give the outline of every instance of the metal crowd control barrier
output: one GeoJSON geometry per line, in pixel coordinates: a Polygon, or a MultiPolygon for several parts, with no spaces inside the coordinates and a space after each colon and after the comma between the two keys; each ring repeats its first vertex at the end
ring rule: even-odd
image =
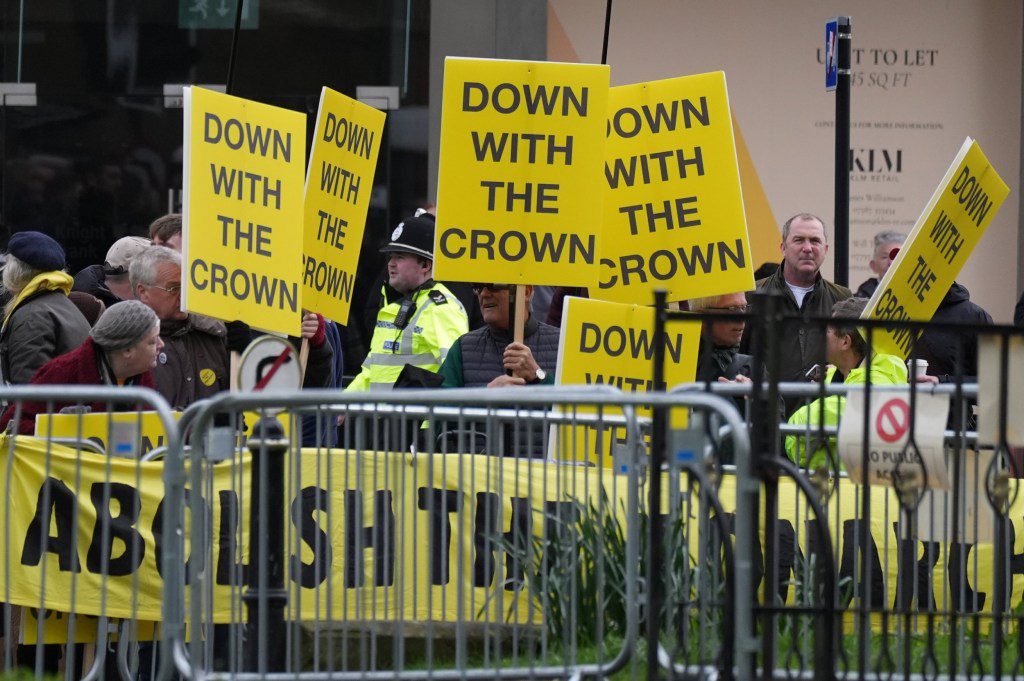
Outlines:
{"type": "MultiPolygon", "coordinates": [[[[869,358],[876,333],[884,327],[895,329],[913,353],[920,333],[949,333],[946,351],[955,368],[942,384],[876,385],[870,376],[859,387],[833,383],[779,383],[779,335],[794,324],[834,326],[832,319],[791,319],[779,315],[770,299],[757,300],[756,315],[742,315],[754,328],[752,383],[683,386],[678,389],[718,393],[744,402],[752,441],[750,456],[734,456],[734,466],[721,465],[720,501],[727,510],[735,493],[735,667],[720,671],[740,678],[841,679],[1017,678],[1024,674],[1024,498],[1020,495],[1021,451],[1010,444],[1020,440],[1019,363],[1024,329],[1001,326],[857,320],[869,358]],[[837,452],[839,430],[861,434],[847,461],[863,470],[889,456],[891,485],[854,484],[837,452]],[[950,410],[924,427],[924,401],[933,394],[947,398],[950,410]],[[864,415],[847,424],[845,397],[859,393],[864,415]],[[891,405],[898,396],[906,411],[876,416],[870,405],[891,405]],[[926,439],[939,441],[935,466],[924,467],[926,439]],[[990,336],[999,362],[981,358],[982,336],[990,336]],[[903,432],[894,452],[876,443],[883,434],[898,439],[893,431],[903,432]],[[820,451],[822,464],[800,467],[787,453],[803,463],[820,451]],[[809,416],[789,422],[789,415],[805,405],[809,416]]],[[[714,440],[729,429],[708,425],[708,450],[724,453],[714,440]]],[[[658,337],[666,322],[684,317],[680,312],[660,313],[658,337]]]]}
{"type": "MultiPolygon", "coordinates": [[[[3,435],[3,568],[2,572],[3,614],[3,670],[9,674],[23,668],[38,677],[57,673],[68,679],[119,678],[123,680],[166,677],[172,669],[167,646],[159,643],[174,637],[160,622],[181,621],[182,586],[166,576],[174,575],[182,553],[161,539],[180,535],[180,524],[170,511],[181,504],[173,495],[180,469],[145,464],[139,460],[147,430],[161,431],[167,451],[179,452],[180,444],[168,404],[155,392],[140,388],[26,386],[0,388],[11,425],[3,435]],[[30,429],[35,412],[54,414],[65,411],[35,424],[40,438],[16,437],[19,423],[30,429]],[[90,405],[105,413],[88,414],[90,405]]],[[[180,454],[171,459],[180,464],[180,454]]]]}
{"type": "MultiPolygon", "coordinates": [[[[541,678],[604,677],[639,663],[636,634],[650,602],[642,587],[650,561],[645,533],[650,517],[640,499],[640,486],[651,482],[640,466],[651,419],[638,413],[642,407],[690,407],[692,424],[711,412],[734,427],[738,451],[747,446],[742,420],[726,400],[705,394],[631,396],[613,390],[550,389],[393,391],[385,403],[365,403],[370,396],[308,390],[284,395],[222,395],[197,408],[179,426],[191,433],[187,503],[187,633],[182,620],[167,629],[185,634],[173,643],[177,672],[187,678],[253,678],[267,674],[314,679],[383,678],[541,678]],[[322,422],[343,417],[339,448],[299,447],[297,433],[303,419],[322,422]],[[244,442],[237,434],[243,419],[257,419],[254,438],[244,442]],[[614,461],[618,469],[593,464],[614,461]]],[[[711,675],[731,657],[730,598],[731,548],[725,519],[700,457],[682,458],[664,471],[671,493],[663,496],[664,527],[678,559],[665,573],[669,597],[656,615],[673,626],[685,655],[676,670],[687,675],[711,675]]],[[[668,643],[653,656],[667,656],[668,643]]]]}

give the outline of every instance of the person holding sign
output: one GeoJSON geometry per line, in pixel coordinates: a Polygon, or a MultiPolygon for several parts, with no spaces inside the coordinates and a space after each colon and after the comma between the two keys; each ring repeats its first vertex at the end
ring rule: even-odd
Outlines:
{"type": "Polygon", "coordinates": [[[906,234],[891,230],[886,230],[876,234],[873,238],[873,256],[869,262],[869,267],[876,276],[864,281],[855,292],[855,296],[869,298],[873,295],[881,280],[885,275],[892,263],[891,253],[894,248],[898,249],[906,240],[906,234]]]}
{"type": "MultiPolygon", "coordinates": [[[[554,385],[558,366],[559,329],[540,322],[530,313],[534,286],[525,285],[527,319],[524,326],[523,342],[515,342],[510,324],[511,284],[476,283],[472,285],[480,305],[485,325],[460,337],[452,346],[439,372],[443,379],[443,387],[482,387],[495,388],[517,386],[554,385]]],[[[440,423],[441,430],[450,440],[447,450],[458,450],[460,444],[476,452],[536,458],[544,456],[548,430],[530,422],[488,428],[484,422],[468,422],[458,429],[451,423],[440,423]],[[500,432],[501,443],[488,442],[488,435],[496,435],[500,432]]]]}
{"type": "MultiPolygon", "coordinates": [[[[131,299],[106,309],[81,346],[48,362],[31,378],[32,385],[134,385],[155,388],[151,371],[163,346],[160,336],[160,323],[155,312],[143,303],[131,299]]],[[[19,410],[18,434],[32,435],[34,431],[36,415],[47,412],[48,403],[26,401],[19,410]]],[[[16,405],[10,405],[0,419],[0,428],[4,428],[16,416],[16,405]]],[[[129,407],[102,402],[91,404],[92,411],[105,412],[113,406],[129,407]]],[[[70,404],[55,403],[51,410],[57,411],[70,404]]]]}
{"type": "Polygon", "coordinates": [[[475,283],[473,289],[478,299],[486,326],[463,335],[454,343],[439,371],[444,380],[443,387],[497,387],[545,384],[553,385],[556,372],[560,329],[537,321],[530,313],[533,286],[525,286],[527,316],[522,343],[514,342],[512,331],[509,327],[510,284],[475,283]]]}
{"type": "Polygon", "coordinates": [[[129,269],[130,280],[137,299],[154,310],[161,322],[161,336],[166,346],[159,355],[154,377],[157,391],[166,398],[173,408],[182,409],[200,399],[208,398],[230,387],[228,351],[225,341],[226,331],[223,323],[205,316],[187,313],[181,310],[181,255],[165,246],[151,246],[134,258],[129,269]]]}
{"type": "MultiPolygon", "coordinates": [[[[850,298],[839,302],[834,306],[832,316],[836,321],[828,325],[826,332],[826,350],[829,366],[824,380],[830,384],[837,373],[844,378],[844,385],[861,385],[866,384],[869,372],[872,386],[906,384],[908,380],[907,366],[900,357],[883,353],[876,353],[866,362],[866,342],[855,322],[861,315],[868,301],[863,298],[850,298]]],[[[806,426],[809,435],[787,436],[785,442],[786,454],[800,466],[811,469],[827,464],[825,446],[818,431],[822,415],[826,426],[838,424],[845,400],[840,395],[830,395],[798,409],[789,419],[789,424],[806,426]]],[[[830,438],[829,447],[835,453],[835,440],[830,438]]]]}
{"type": "MultiPolygon", "coordinates": [[[[784,260],[773,275],[757,282],[757,292],[772,293],[782,296],[780,308],[783,313],[794,317],[803,315],[826,317],[831,315],[834,304],[851,296],[850,289],[826,280],[819,273],[829,249],[823,221],[810,213],[800,213],[786,221],[782,229],[782,242],[780,248],[784,260]]],[[[825,334],[818,328],[803,325],[798,319],[783,323],[778,337],[780,346],[779,381],[804,381],[807,372],[824,357],[825,334]]],[[[794,408],[796,404],[787,404],[787,412],[794,408]]],[[[749,345],[749,338],[745,338],[745,343],[749,345]]]]}
{"type": "MultiPolygon", "coordinates": [[[[707,320],[703,321],[697,362],[696,379],[702,382],[731,381],[750,382],[752,356],[738,352],[745,326],[744,319],[735,320],[715,321],[707,320]]],[[[689,300],[689,311],[696,313],[723,314],[745,314],[748,309],[745,292],[689,300]]]]}
{"type": "Polygon", "coordinates": [[[345,391],[390,390],[404,367],[409,365],[434,372],[440,367],[453,343],[469,329],[466,310],[449,289],[433,280],[434,221],[427,216],[415,216],[403,220],[392,233],[390,241],[380,251],[388,256],[388,282],[398,295],[396,299],[388,299],[378,314],[368,354],[360,372],[345,391]]]}

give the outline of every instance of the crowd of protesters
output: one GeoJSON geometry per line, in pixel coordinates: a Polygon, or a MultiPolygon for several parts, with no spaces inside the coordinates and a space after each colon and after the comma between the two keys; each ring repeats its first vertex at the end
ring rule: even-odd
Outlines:
{"type": "MultiPolygon", "coordinates": [[[[181,310],[182,216],[170,213],[152,222],[148,237],[126,236],[111,244],[103,263],[84,268],[72,278],[66,271],[63,246],[42,232],[20,232],[11,236],[3,264],[4,316],[0,336],[0,371],[6,384],[135,385],[154,388],[177,410],[230,388],[230,353],[244,351],[255,335],[245,323],[220,321],[181,310]]],[[[510,326],[514,287],[505,282],[443,283],[433,279],[434,216],[423,209],[397,225],[379,251],[387,260],[374,294],[350,316],[372,330],[358,374],[348,384],[347,391],[382,391],[405,387],[528,387],[554,384],[557,369],[562,302],[568,295],[587,296],[587,289],[524,286],[527,313],[522,341],[514,339],[510,326]]],[[[869,268],[876,275],[859,286],[856,293],[821,276],[829,245],[824,220],[801,212],[782,224],[781,263],[760,268],[755,291],[776,293],[785,318],[779,331],[778,366],[780,380],[862,382],[866,371],[873,372],[872,382],[906,383],[906,366],[897,358],[874,352],[852,320],[859,316],[907,237],[889,230],[875,236],[869,268]],[[801,317],[836,317],[836,324],[825,327],[804,322],[801,317]]],[[[752,378],[751,337],[742,317],[748,310],[748,291],[687,301],[689,311],[704,314],[695,378],[701,382],[749,382],[752,378]],[[708,315],[729,315],[719,322],[708,315]]],[[[303,388],[343,388],[344,326],[314,313],[303,313],[299,342],[308,340],[309,352],[303,388]]],[[[915,355],[928,361],[928,382],[940,382],[977,376],[977,338],[972,332],[929,330],[915,343],[915,355]]],[[[954,282],[939,307],[934,319],[988,325],[993,318],[970,300],[966,287],[954,282]]],[[[19,433],[33,433],[34,417],[46,409],[58,410],[65,405],[28,402],[6,408],[0,426],[13,421],[19,433]]],[[[794,401],[779,405],[784,417],[803,424],[823,413],[834,420],[842,404],[838,399],[816,409],[794,401]]],[[[803,465],[817,463],[815,449],[789,443],[788,452],[803,465]]],[[[337,435],[332,425],[320,433],[304,432],[304,439],[333,446],[337,435]]]]}

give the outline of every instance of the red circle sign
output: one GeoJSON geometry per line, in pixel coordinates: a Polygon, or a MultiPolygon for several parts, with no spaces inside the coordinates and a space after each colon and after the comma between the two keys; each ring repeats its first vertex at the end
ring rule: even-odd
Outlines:
{"type": "Polygon", "coordinates": [[[902,438],[908,430],[910,421],[909,414],[909,406],[906,401],[900,398],[894,398],[882,405],[876,418],[876,431],[879,437],[886,443],[892,443],[902,438]]]}

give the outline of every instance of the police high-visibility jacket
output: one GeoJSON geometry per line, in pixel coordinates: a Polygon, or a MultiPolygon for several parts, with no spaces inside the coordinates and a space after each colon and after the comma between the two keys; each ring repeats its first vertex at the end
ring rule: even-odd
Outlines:
{"type": "MultiPolygon", "coordinates": [[[[785,438],[785,447],[788,457],[802,467],[814,469],[827,463],[825,444],[817,431],[822,414],[826,425],[837,425],[846,400],[840,395],[830,395],[802,407],[793,413],[788,423],[807,426],[807,433],[799,436],[790,435],[785,438]],[[808,461],[806,454],[807,449],[813,450],[808,461]]],[[[882,353],[875,353],[870,364],[872,385],[891,385],[906,384],[908,380],[907,366],[902,359],[893,355],[882,353]]],[[[862,385],[867,383],[867,370],[863,364],[853,369],[844,381],[844,385],[862,385]]],[[[835,437],[828,437],[827,442],[829,448],[838,459],[835,437]]],[[[830,366],[826,374],[826,383],[830,383],[836,369],[830,366]]]]}
{"type": "Polygon", "coordinates": [[[437,372],[455,339],[468,332],[468,318],[463,305],[444,285],[434,283],[413,293],[415,307],[404,327],[400,329],[394,324],[404,298],[386,304],[378,314],[368,354],[362,365],[362,370],[345,391],[390,390],[406,364],[437,372]]]}

